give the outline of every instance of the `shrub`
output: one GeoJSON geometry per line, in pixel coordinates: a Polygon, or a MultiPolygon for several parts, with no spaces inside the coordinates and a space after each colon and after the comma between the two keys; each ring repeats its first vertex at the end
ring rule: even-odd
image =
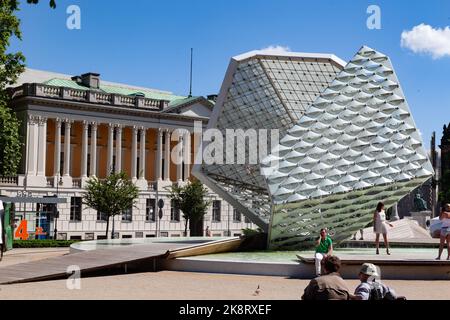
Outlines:
{"type": "Polygon", "coordinates": [[[74,243],[79,242],[79,240],[24,240],[14,240],[13,243],[13,248],[47,248],[66,247],[70,247],[70,245],[74,243]]]}

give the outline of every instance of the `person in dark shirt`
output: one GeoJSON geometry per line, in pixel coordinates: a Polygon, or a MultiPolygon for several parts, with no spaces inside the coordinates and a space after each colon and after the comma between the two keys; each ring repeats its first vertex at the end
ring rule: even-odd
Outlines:
{"type": "Polygon", "coordinates": [[[335,256],[327,256],[322,261],[325,275],[313,279],[305,289],[301,300],[349,300],[352,296],[348,287],[339,273],[341,262],[339,258],[335,256]]]}

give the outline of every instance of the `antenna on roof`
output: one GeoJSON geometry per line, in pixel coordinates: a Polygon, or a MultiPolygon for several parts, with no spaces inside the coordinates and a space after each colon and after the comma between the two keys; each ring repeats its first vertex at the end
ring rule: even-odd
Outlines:
{"type": "Polygon", "coordinates": [[[190,71],[190,85],[189,98],[192,97],[192,82],[193,66],[193,48],[191,48],[191,54],[190,71]]]}

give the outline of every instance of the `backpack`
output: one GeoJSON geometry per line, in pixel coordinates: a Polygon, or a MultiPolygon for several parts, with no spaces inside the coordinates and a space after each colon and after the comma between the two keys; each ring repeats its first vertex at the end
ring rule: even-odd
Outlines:
{"type": "Polygon", "coordinates": [[[384,292],[382,285],[380,283],[373,281],[370,285],[370,291],[369,300],[384,300],[384,296],[383,292],[384,292]]]}

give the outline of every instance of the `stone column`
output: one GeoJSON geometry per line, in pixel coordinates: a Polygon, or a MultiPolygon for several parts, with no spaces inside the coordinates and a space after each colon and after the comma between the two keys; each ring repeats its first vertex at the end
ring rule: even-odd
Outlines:
{"type": "Polygon", "coordinates": [[[97,170],[96,172],[97,166],[97,123],[92,121],[91,126],[91,138],[90,165],[90,176],[94,178],[97,174],[97,170]]]}
{"type": "Polygon", "coordinates": [[[47,140],[47,118],[41,117],[39,117],[38,122],[38,165],[37,176],[42,177],[42,181],[45,182],[44,186],[46,186],[46,162],[47,140]]]}
{"type": "Polygon", "coordinates": [[[122,167],[121,163],[122,159],[122,127],[121,125],[117,125],[116,128],[116,150],[115,171],[116,173],[120,173],[122,171],[122,167]]]}
{"type": "Polygon", "coordinates": [[[108,135],[107,164],[107,175],[109,175],[113,170],[113,164],[114,144],[114,125],[110,123],[109,122],[108,131],[108,135]]]}
{"type": "Polygon", "coordinates": [[[182,176],[183,167],[184,139],[184,137],[182,133],[179,133],[178,136],[178,146],[177,144],[178,151],[176,154],[177,177],[177,182],[179,183],[183,182],[183,174],[182,176]]]}
{"type": "Polygon", "coordinates": [[[171,158],[171,154],[170,141],[171,143],[170,137],[171,133],[167,128],[165,131],[165,153],[164,160],[165,164],[164,167],[164,171],[165,181],[170,182],[170,165],[171,161],[170,156],[171,158]]]}
{"type": "Polygon", "coordinates": [[[26,176],[26,185],[36,187],[46,187],[45,168],[45,154],[41,155],[46,151],[42,149],[41,151],[43,142],[39,139],[46,140],[45,135],[43,129],[42,121],[40,117],[29,115],[27,122],[27,156],[26,163],[27,167],[26,176]],[[42,160],[44,160],[44,164],[42,165],[42,160]],[[42,166],[44,168],[42,171],[42,166]]]}
{"type": "Polygon", "coordinates": [[[163,130],[160,128],[158,128],[157,137],[157,145],[156,164],[156,177],[157,181],[161,181],[162,179],[162,160],[163,152],[162,148],[163,142],[163,130]]]}
{"type": "Polygon", "coordinates": [[[187,132],[184,137],[184,149],[183,147],[184,153],[184,168],[185,175],[184,180],[188,182],[190,175],[190,169],[192,156],[191,155],[191,136],[190,132],[187,132]]]}
{"type": "Polygon", "coordinates": [[[132,141],[131,160],[131,174],[132,180],[134,183],[137,179],[137,173],[136,175],[137,167],[137,142],[138,128],[135,126],[133,126],[132,131],[132,141]]]}
{"type": "Polygon", "coordinates": [[[31,177],[36,175],[37,171],[37,165],[38,143],[38,118],[34,116],[29,115],[27,125],[27,165],[27,170],[26,175],[31,177]]]}
{"type": "Polygon", "coordinates": [[[62,124],[61,119],[57,118],[55,120],[55,138],[54,159],[54,186],[56,186],[59,182],[59,178],[61,174],[60,162],[61,156],[61,130],[62,124]]]}
{"type": "Polygon", "coordinates": [[[139,169],[139,179],[136,184],[141,190],[147,190],[148,188],[146,177],[146,133],[147,129],[143,127],[139,127],[140,133],[140,145],[139,150],[140,154],[139,169]]]}
{"type": "Polygon", "coordinates": [[[64,158],[63,179],[63,186],[67,188],[72,188],[72,177],[70,176],[70,172],[71,150],[71,128],[73,121],[67,120],[66,118],[65,123],[65,127],[64,148],[64,158]]]}
{"type": "Polygon", "coordinates": [[[84,179],[88,178],[87,177],[87,171],[88,151],[88,138],[89,124],[87,121],[83,121],[82,142],[82,153],[81,162],[82,160],[81,167],[81,177],[84,179]]]}

